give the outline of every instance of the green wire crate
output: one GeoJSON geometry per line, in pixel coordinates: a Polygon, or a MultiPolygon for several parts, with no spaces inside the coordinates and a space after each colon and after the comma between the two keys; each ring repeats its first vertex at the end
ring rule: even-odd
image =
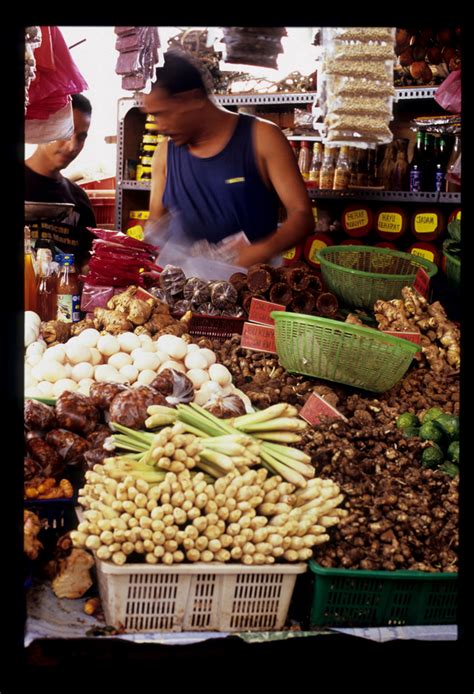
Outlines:
{"type": "Polygon", "coordinates": [[[341,383],[376,392],[383,392],[389,389],[403,377],[411,363],[413,356],[421,347],[403,339],[389,336],[377,330],[330,319],[288,312],[275,311],[270,314],[275,321],[275,338],[277,351],[280,362],[286,370],[341,383]]]}
{"type": "Polygon", "coordinates": [[[457,624],[458,573],[429,573],[409,570],[377,571],[324,568],[318,565],[314,560],[310,560],[309,567],[313,575],[313,599],[310,618],[311,626],[354,627],[362,627],[457,624]]]}
{"type": "Polygon", "coordinates": [[[455,257],[448,253],[449,252],[443,251],[446,263],[446,273],[448,280],[449,284],[451,284],[454,289],[459,290],[460,282],[460,275],[461,263],[460,259],[455,257]]]}
{"type": "Polygon", "coordinates": [[[424,258],[410,254],[379,247],[346,245],[344,246],[330,246],[320,249],[316,255],[320,262],[322,278],[328,290],[336,295],[340,301],[349,306],[371,310],[378,299],[389,300],[401,297],[401,291],[404,286],[412,286],[419,268],[423,268],[431,279],[437,273],[437,266],[424,258]]]}

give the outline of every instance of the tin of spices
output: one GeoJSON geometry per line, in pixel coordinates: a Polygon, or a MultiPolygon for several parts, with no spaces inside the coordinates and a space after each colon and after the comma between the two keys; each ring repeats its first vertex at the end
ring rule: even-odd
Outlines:
{"type": "Polygon", "coordinates": [[[349,236],[356,238],[360,238],[368,235],[372,228],[373,224],[373,215],[371,210],[367,205],[356,204],[355,205],[351,205],[344,209],[341,219],[341,223],[344,230],[349,236]]]}
{"type": "Polygon", "coordinates": [[[436,240],[442,233],[445,229],[445,222],[443,214],[434,208],[426,208],[416,210],[411,219],[411,231],[418,240],[429,241],[436,240]]]}
{"type": "Polygon", "coordinates": [[[410,246],[407,252],[416,256],[424,258],[438,265],[439,265],[441,259],[439,250],[434,244],[422,241],[418,241],[411,246],[410,246]]]}
{"type": "Polygon", "coordinates": [[[313,267],[320,268],[320,263],[316,256],[317,251],[328,246],[334,245],[334,242],[329,235],[322,233],[318,233],[312,235],[307,238],[304,248],[304,259],[313,267]]]}
{"type": "Polygon", "coordinates": [[[375,230],[379,237],[393,241],[401,237],[405,232],[407,228],[407,216],[405,212],[402,208],[394,206],[387,206],[378,210],[375,216],[375,230]]]}

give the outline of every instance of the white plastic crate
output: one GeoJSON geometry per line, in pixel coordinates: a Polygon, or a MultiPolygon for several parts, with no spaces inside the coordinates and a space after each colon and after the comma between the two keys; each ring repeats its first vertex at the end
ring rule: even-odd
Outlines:
{"type": "Polygon", "coordinates": [[[277,630],[282,628],[285,622],[297,575],[307,571],[307,563],[285,564],[265,566],[248,566],[240,564],[213,564],[199,563],[170,566],[164,565],[132,564],[120,566],[96,559],[97,574],[102,605],[107,624],[117,626],[122,625],[128,631],[234,631],[277,630]]]}

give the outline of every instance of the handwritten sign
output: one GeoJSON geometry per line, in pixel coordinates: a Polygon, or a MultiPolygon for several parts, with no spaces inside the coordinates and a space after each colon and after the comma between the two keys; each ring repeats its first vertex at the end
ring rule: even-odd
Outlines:
{"type": "Polygon", "coordinates": [[[424,269],[420,267],[417,271],[413,288],[421,295],[426,299],[428,299],[429,293],[429,287],[430,279],[428,275],[424,269]]]}
{"type": "Polygon", "coordinates": [[[259,299],[253,298],[251,302],[249,314],[249,321],[266,325],[274,326],[274,319],[272,319],[270,315],[272,311],[286,311],[286,306],[264,301],[259,299]]]}
{"type": "Polygon", "coordinates": [[[388,335],[399,338],[407,340],[415,344],[420,345],[421,343],[421,334],[418,332],[408,332],[395,331],[385,330],[381,331],[388,335]]]}
{"type": "Polygon", "coordinates": [[[245,322],[243,328],[241,339],[241,347],[246,349],[277,354],[275,340],[274,327],[267,326],[255,323],[245,322]]]}
{"type": "Polygon", "coordinates": [[[347,420],[338,410],[327,402],[323,397],[318,394],[313,392],[308,399],[303,407],[300,411],[299,415],[312,426],[319,424],[321,417],[330,417],[337,419],[347,420]]]}

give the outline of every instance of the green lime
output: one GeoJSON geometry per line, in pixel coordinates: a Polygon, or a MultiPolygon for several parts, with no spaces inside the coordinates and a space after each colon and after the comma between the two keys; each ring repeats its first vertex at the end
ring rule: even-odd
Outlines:
{"type": "Polygon", "coordinates": [[[444,414],[442,410],[440,408],[436,407],[432,407],[426,411],[422,418],[422,423],[424,424],[436,419],[441,415],[444,414]]]}
{"type": "Polygon", "coordinates": [[[420,423],[417,416],[409,412],[405,412],[398,417],[396,421],[397,428],[404,429],[408,428],[419,427],[420,423]]]}
{"type": "Polygon", "coordinates": [[[423,450],[422,455],[422,467],[434,468],[438,467],[444,460],[444,456],[443,452],[440,447],[436,443],[432,446],[428,447],[423,450]]]}
{"type": "Polygon", "coordinates": [[[436,426],[434,422],[427,422],[420,427],[419,431],[419,435],[422,440],[427,440],[432,441],[439,444],[443,442],[444,436],[443,432],[436,426]]]}
{"type": "Polygon", "coordinates": [[[446,434],[450,441],[459,440],[460,429],[459,416],[444,413],[441,415],[433,421],[433,424],[438,427],[446,434]]]}
{"type": "Polygon", "coordinates": [[[453,462],[449,462],[448,461],[440,465],[438,469],[453,478],[459,475],[459,467],[455,464],[453,462]]]}
{"type": "Polygon", "coordinates": [[[460,451],[460,446],[459,441],[453,441],[449,446],[447,450],[448,459],[457,464],[459,463],[460,451]]]}
{"type": "Polygon", "coordinates": [[[410,438],[415,436],[419,436],[419,428],[415,427],[407,427],[402,430],[402,436],[406,438],[410,438]]]}

